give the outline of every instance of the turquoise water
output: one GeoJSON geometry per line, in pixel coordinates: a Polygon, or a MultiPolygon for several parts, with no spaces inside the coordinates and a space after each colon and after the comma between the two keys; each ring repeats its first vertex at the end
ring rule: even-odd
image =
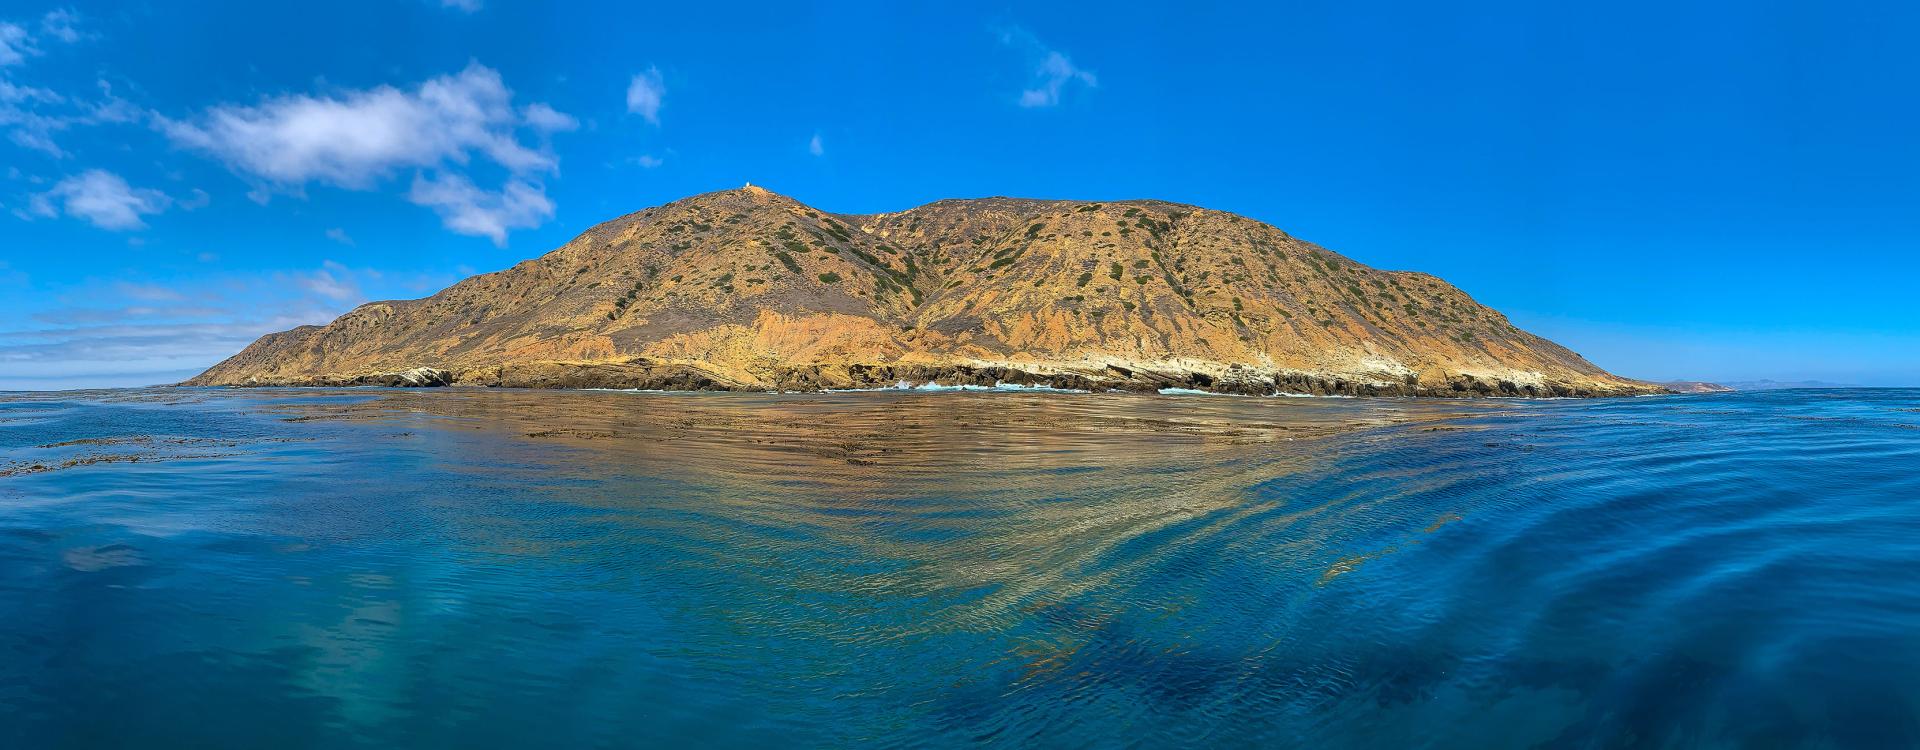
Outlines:
{"type": "Polygon", "coordinates": [[[1920,390],[1805,391],[1590,401],[1432,401],[994,393],[662,394],[423,390],[170,390],[0,395],[0,747],[949,747],[1909,747],[1920,743],[1920,390]]]}

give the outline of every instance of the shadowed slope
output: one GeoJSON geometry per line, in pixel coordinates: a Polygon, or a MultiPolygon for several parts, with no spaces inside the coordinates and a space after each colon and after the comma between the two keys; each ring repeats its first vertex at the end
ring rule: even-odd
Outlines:
{"type": "Polygon", "coordinates": [[[608,221],[542,257],[468,279],[423,300],[369,303],[330,323],[267,336],[188,384],[445,384],[760,389],[805,389],[891,385],[899,380],[967,383],[1020,382],[1087,388],[1192,387],[1223,391],[1446,395],[1610,395],[1661,391],[1655,386],[1612,376],[1558,345],[1519,330],[1499,314],[1431,275],[1374,270],[1243,216],[1157,201],[1090,202],[1011,199],[945,200],[896,214],[832,215],[755,187],[700,195],[608,221]]]}

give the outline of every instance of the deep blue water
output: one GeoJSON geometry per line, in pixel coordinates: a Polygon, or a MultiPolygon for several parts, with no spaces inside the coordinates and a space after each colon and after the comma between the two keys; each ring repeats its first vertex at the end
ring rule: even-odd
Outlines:
{"type": "Polygon", "coordinates": [[[1592,747],[1909,747],[1920,745],[1920,390],[1801,391],[1589,401],[1438,401],[1024,394],[678,395],[437,390],[160,390],[0,395],[0,747],[844,747],[855,746],[1453,748],[1592,747]]]}

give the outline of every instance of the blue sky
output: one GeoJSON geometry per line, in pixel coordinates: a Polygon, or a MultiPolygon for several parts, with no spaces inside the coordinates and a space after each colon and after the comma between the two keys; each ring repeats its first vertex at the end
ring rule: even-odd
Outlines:
{"type": "Polygon", "coordinates": [[[755,182],[832,212],[887,212],[946,197],[1161,198],[1243,213],[1377,267],[1431,272],[1615,372],[1644,378],[1811,379],[1920,386],[1920,136],[1920,11],[1910,4],[1785,3],[1545,5],[1334,4],[1034,6],[863,4],[570,4],[562,8],[516,0],[55,5],[0,1],[0,389],[142,384],[182,379],[272,330],[327,320],[364,300],[424,296],[470,273],[495,270],[553,248],[596,222],[688,195],[755,182]]]}

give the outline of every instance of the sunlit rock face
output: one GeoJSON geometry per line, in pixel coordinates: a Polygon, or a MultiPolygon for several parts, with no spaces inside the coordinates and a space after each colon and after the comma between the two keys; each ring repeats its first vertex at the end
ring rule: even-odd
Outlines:
{"type": "Polygon", "coordinates": [[[698,195],[605,222],[539,258],[468,279],[426,299],[368,303],[327,324],[271,334],[192,380],[191,385],[462,385],[757,390],[811,390],[930,382],[964,384],[1022,383],[1091,390],[1183,388],[1242,393],[1336,393],[1362,395],[1623,395],[1664,391],[1661,387],[1613,376],[1565,348],[1513,327],[1504,316],[1429,274],[1376,270],[1242,216],[1161,201],[1094,202],[997,198],[940,201],[903,212],[872,215],[831,214],[757,187],[698,195]]]}

